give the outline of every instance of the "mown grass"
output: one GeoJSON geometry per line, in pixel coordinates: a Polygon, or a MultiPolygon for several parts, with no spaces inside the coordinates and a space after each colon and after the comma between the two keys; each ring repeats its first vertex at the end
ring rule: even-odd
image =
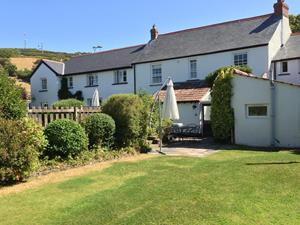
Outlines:
{"type": "Polygon", "coordinates": [[[118,163],[103,171],[94,172],[87,175],[55,184],[48,185],[16,194],[0,197],[0,224],[139,224],[240,224],[259,224],[263,225],[274,224],[294,225],[300,223],[300,155],[287,152],[276,153],[241,151],[223,151],[207,158],[159,157],[132,163],[118,163]]]}

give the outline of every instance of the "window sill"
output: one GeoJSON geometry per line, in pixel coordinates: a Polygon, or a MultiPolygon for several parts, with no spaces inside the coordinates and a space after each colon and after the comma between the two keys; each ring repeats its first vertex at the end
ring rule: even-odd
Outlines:
{"type": "Polygon", "coordinates": [[[287,76],[291,74],[289,73],[280,73],[282,74],[278,74],[278,76],[287,76]]]}
{"type": "Polygon", "coordinates": [[[39,92],[48,92],[48,90],[39,90],[39,92]]]}
{"type": "Polygon", "coordinates": [[[156,84],[150,84],[150,86],[161,86],[162,84],[163,83],[160,83],[156,84]]]}
{"type": "Polygon", "coordinates": [[[100,87],[98,86],[100,85],[93,85],[89,86],[85,86],[85,88],[100,87]]]}
{"type": "Polygon", "coordinates": [[[111,84],[115,86],[116,85],[127,85],[129,83],[127,82],[122,82],[120,83],[115,83],[111,84]]]}
{"type": "Polygon", "coordinates": [[[68,87],[69,90],[74,88],[72,87],[68,87]]]}

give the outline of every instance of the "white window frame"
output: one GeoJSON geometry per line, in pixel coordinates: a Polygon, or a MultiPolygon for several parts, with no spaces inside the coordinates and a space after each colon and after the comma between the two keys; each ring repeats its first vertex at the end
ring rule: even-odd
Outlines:
{"type": "Polygon", "coordinates": [[[98,75],[96,74],[88,74],[87,77],[87,87],[91,87],[98,86],[98,75]]]}
{"type": "Polygon", "coordinates": [[[233,65],[238,66],[247,66],[249,63],[249,57],[248,52],[237,52],[239,53],[234,53],[233,58],[233,65]],[[235,60],[236,56],[242,56],[242,58],[237,60],[236,59],[235,60]],[[243,62],[245,61],[244,57],[246,54],[246,64],[243,62]]]}
{"type": "Polygon", "coordinates": [[[190,59],[189,62],[189,69],[190,79],[197,79],[198,77],[198,60],[196,59],[190,59]],[[195,65],[194,71],[193,72],[192,64],[194,61],[195,65]],[[193,76],[194,75],[196,76],[193,76]]]}
{"type": "Polygon", "coordinates": [[[246,117],[252,119],[265,119],[269,117],[269,105],[267,104],[247,104],[246,107],[246,117]],[[257,116],[249,115],[249,108],[252,107],[267,107],[267,114],[262,116],[257,116]]]}
{"type": "Polygon", "coordinates": [[[127,70],[118,70],[114,72],[114,84],[127,84],[128,80],[127,75],[127,70]]]}
{"type": "Polygon", "coordinates": [[[280,73],[283,74],[288,74],[289,72],[289,62],[287,61],[284,61],[280,62],[280,73]],[[283,63],[287,63],[287,71],[283,71],[283,63]]]}
{"type": "Polygon", "coordinates": [[[73,82],[73,77],[68,77],[68,87],[69,89],[73,89],[74,81],[73,82]]]}
{"type": "Polygon", "coordinates": [[[152,64],[151,67],[151,84],[154,85],[161,85],[162,83],[163,78],[162,77],[162,65],[160,64],[152,64]],[[154,72],[154,67],[160,67],[160,76],[156,74],[152,73],[154,72]],[[161,82],[154,82],[154,78],[155,79],[159,78],[160,77],[160,81],[161,82]]]}
{"type": "Polygon", "coordinates": [[[48,82],[47,78],[41,78],[41,90],[43,91],[47,91],[48,89],[48,82]]]}

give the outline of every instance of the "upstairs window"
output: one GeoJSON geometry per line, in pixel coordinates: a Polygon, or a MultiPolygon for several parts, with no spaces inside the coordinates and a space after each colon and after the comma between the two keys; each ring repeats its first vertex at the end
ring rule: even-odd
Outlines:
{"type": "Polygon", "coordinates": [[[248,54],[246,53],[238,53],[240,54],[235,54],[234,57],[234,65],[237,66],[243,66],[248,65],[248,54]]]}
{"type": "Polygon", "coordinates": [[[197,78],[197,60],[190,60],[190,75],[191,79],[193,79],[197,78]]]}
{"type": "Polygon", "coordinates": [[[41,90],[47,90],[48,89],[47,86],[47,79],[46,78],[42,78],[41,81],[41,90]]]}
{"type": "Polygon", "coordinates": [[[69,77],[68,80],[68,88],[72,89],[73,87],[73,77],[69,77]]]}
{"type": "Polygon", "coordinates": [[[281,63],[281,73],[288,73],[288,62],[286,61],[282,62],[281,63]]]}
{"type": "Polygon", "coordinates": [[[98,76],[96,75],[88,75],[87,78],[87,85],[88,87],[97,86],[98,84],[98,76]]]}
{"type": "Polygon", "coordinates": [[[122,84],[127,83],[127,71],[125,70],[117,70],[119,71],[115,71],[114,76],[114,83],[117,84],[122,84]]]}
{"type": "Polygon", "coordinates": [[[161,65],[152,65],[152,84],[161,84],[162,82],[162,70],[161,65]]]}

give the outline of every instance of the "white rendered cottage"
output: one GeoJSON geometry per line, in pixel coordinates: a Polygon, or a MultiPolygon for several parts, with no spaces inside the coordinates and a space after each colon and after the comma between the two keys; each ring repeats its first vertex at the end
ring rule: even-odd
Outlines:
{"type": "Polygon", "coordinates": [[[60,87],[60,81],[62,77],[67,77],[69,89],[72,93],[82,91],[85,103],[90,106],[93,91],[97,88],[103,100],[113,94],[124,93],[136,93],[140,90],[144,90],[153,95],[168,77],[172,77],[175,84],[175,91],[177,96],[181,118],[177,123],[201,125],[202,129],[209,120],[209,89],[203,81],[208,74],[223,66],[234,65],[247,65],[253,69],[253,73],[261,77],[270,77],[272,71],[272,77],[280,81],[300,83],[299,69],[300,51],[300,35],[291,33],[288,15],[288,7],[283,0],[279,0],[274,5],[274,11],[269,14],[212,25],[163,34],[159,34],[155,25],[151,30],[151,40],[145,44],[74,57],[65,63],[43,60],[33,73],[31,78],[32,90],[32,106],[40,106],[51,105],[58,100],[57,93],[60,87]]]}

